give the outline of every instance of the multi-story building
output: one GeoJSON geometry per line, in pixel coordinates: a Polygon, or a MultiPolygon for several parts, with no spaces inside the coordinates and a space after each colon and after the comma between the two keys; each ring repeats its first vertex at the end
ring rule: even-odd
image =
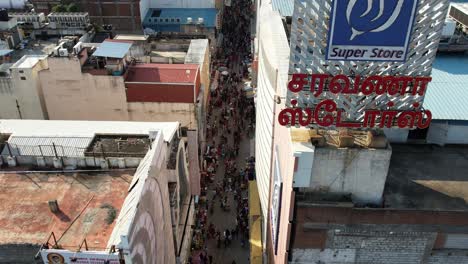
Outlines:
{"type": "Polygon", "coordinates": [[[143,39],[132,45],[131,36],[122,36],[115,40],[108,40],[101,43],[78,43],[72,48],[64,44],[56,48],[51,56],[26,56],[11,67],[11,73],[3,78],[5,82],[5,88],[0,91],[1,117],[8,118],[66,120],[152,121],[179,121],[184,129],[197,130],[203,147],[204,141],[204,117],[209,94],[210,79],[209,74],[209,64],[210,60],[208,40],[200,40],[184,41],[182,45],[165,41],[149,43],[143,39]],[[169,53],[154,54],[151,46],[167,48],[170,52],[171,46],[177,48],[181,46],[180,52],[183,56],[180,62],[174,61],[169,53]],[[150,63],[154,60],[167,63],[150,63]]]}
{"type": "MultiPolygon", "coordinates": [[[[276,0],[271,3],[261,3],[258,15],[258,52],[256,158],[257,180],[263,220],[262,243],[267,263],[467,263],[468,231],[464,219],[468,216],[467,195],[463,188],[464,166],[461,160],[467,150],[463,136],[467,117],[463,113],[462,101],[467,101],[468,95],[461,88],[468,73],[465,69],[463,53],[452,56],[446,54],[435,57],[448,6],[445,0],[434,6],[427,1],[419,1],[412,33],[408,59],[404,62],[381,62],[327,59],[329,24],[333,16],[332,6],[341,1],[318,1],[296,0],[292,9],[289,1],[276,0]],[[401,128],[393,124],[383,129],[347,129],[335,127],[327,128],[314,122],[312,127],[295,128],[280,125],[280,111],[291,106],[290,100],[295,98],[302,107],[310,107],[320,101],[313,101],[313,94],[303,94],[319,88],[312,86],[297,94],[288,92],[288,82],[294,73],[339,75],[362,76],[376,75],[427,76],[432,72],[432,82],[428,85],[426,97],[415,97],[419,104],[432,111],[433,123],[426,128],[418,129],[401,128]],[[427,144],[411,145],[407,142],[420,143],[459,144],[455,146],[436,147],[427,144]]],[[[348,95],[335,97],[325,88],[327,99],[342,103],[338,109],[353,113],[369,104],[377,108],[382,97],[362,96],[358,99],[348,95]]],[[[400,110],[405,108],[411,97],[401,101],[395,100],[390,105],[399,104],[400,110]]],[[[360,120],[364,115],[357,115],[354,124],[360,120]]]]}
{"type": "MultiPolygon", "coordinates": [[[[112,25],[114,29],[120,32],[130,32],[141,33],[142,31],[141,25],[140,0],[123,0],[108,2],[110,1],[96,0],[81,0],[79,1],[74,1],[79,7],[80,11],[89,13],[89,17],[92,22],[101,26],[104,25],[112,25]]],[[[52,8],[60,3],[60,1],[52,0],[33,0],[32,2],[35,8],[36,12],[44,12],[46,15],[52,12],[52,8]]]]}
{"type": "MultiPolygon", "coordinates": [[[[121,32],[125,32],[142,33],[143,29],[142,24],[150,9],[152,8],[161,9],[172,9],[176,8],[183,9],[211,9],[215,8],[221,11],[224,5],[224,1],[220,0],[186,0],[168,1],[132,0],[107,1],[101,0],[81,0],[75,2],[79,5],[80,11],[88,12],[90,16],[91,22],[100,25],[112,25],[112,29],[121,32]]],[[[37,12],[44,12],[46,15],[52,11],[52,7],[60,3],[60,1],[52,0],[31,0],[37,12]]]]}
{"type": "Polygon", "coordinates": [[[56,121],[28,120],[0,120],[0,173],[2,206],[0,205],[1,232],[0,247],[0,263],[71,263],[75,262],[138,263],[176,263],[187,258],[190,248],[190,237],[194,208],[193,195],[198,193],[195,175],[191,175],[192,170],[188,160],[196,160],[196,144],[186,148],[180,137],[180,123],[130,122],[56,121]]]}

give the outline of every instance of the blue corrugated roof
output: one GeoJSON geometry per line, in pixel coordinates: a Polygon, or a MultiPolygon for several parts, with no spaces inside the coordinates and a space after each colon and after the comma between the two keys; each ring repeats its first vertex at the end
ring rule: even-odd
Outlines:
{"type": "Polygon", "coordinates": [[[294,0],[272,0],[273,11],[274,10],[279,12],[281,16],[291,16],[293,15],[294,7],[294,0]]]}
{"type": "Polygon", "coordinates": [[[199,18],[203,18],[203,27],[214,28],[216,25],[216,18],[218,10],[214,8],[170,8],[156,9],[152,8],[148,10],[148,11],[143,22],[143,26],[155,29],[157,31],[180,31],[180,25],[184,25],[188,24],[188,18],[192,18],[193,24],[197,24],[199,18]]]}
{"type": "Polygon", "coordinates": [[[124,58],[127,53],[132,45],[132,44],[128,43],[112,42],[108,41],[104,41],[97,49],[93,54],[93,56],[102,57],[121,58],[119,59],[124,58]]]}
{"type": "Polygon", "coordinates": [[[432,77],[432,81],[429,85],[424,103],[424,107],[432,112],[433,116],[433,119],[442,120],[468,120],[468,56],[459,55],[455,56],[451,55],[443,55],[441,56],[437,56],[433,66],[432,77]]]}

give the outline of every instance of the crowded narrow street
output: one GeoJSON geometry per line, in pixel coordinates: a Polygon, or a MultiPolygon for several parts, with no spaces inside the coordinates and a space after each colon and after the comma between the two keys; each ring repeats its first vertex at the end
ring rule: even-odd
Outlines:
{"type": "Polygon", "coordinates": [[[255,112],[253,99],[246,90],[244,83],[249,81],[248,65],[252,60],[250,52],[250,24],[252,16],[251,1],[247,0],[233,1],[232,6],[226,6],[224,10],[222,31],[223,39],[223,45],[213,57],[212,65],[214,72],[218,71],[217,87],[211,90],[207,118],[207,148],[203,154],[202,176],[201,181],[202,193],[196,216],[196,227],[192,241],[192,254],[187,263],[201,264],[216,263],[238,264],[249,263],[248,181],[255,179],[255,161],[252,156],[251,145],[255,129],[255,112]]]}

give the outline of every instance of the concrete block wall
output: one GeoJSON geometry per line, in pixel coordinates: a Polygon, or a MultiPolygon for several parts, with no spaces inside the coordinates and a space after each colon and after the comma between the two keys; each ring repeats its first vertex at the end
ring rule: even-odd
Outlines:
{"type": "Polygon", "coordinates": [[[422,263],[423,259],[426,254],[426,248],[434,243],[436,237],[436,233],[404,232],[389,232],[363,231],[357,230],[355,231],[344,231],[339,232],[333,231],[329,231],[329,242],[327,246],[333,249],[340,249],[351,248],[356,249],[356,259],[355,263],[368,264],[399,264],[422,263]]]}
{"type": "Polygon", "coordinates": [[[38,251],[40,247],[39,245],[27,244],[6,244],[4,245],[0,245],[0,264],[9,264],[13,263],[18,264],[26,264],[43,263],[41,258],[37,261],[32,258],[38,251]]]}
{"type": "MultiPolygon", "coordinates": [[[[289,263],[296,264],[308,263],[313,264],[343,264],[348,263],[371,264],[408,264],[425,263],[424,260],[429,254],[436,237],[437,233],[411,232],[372,231],[361,229],[354,230],[329,230],[327,236],[326,248],[322,250],[320,249],[293,249],[293,260],[289,263]]],[[[456,262],[460,264],[465,262],[456,262]]],[[[435,264],[440,262],[432,262],[435,264]]]]}
{"type": "Polygon", "coordinates": [[[459,264],[468,263],[468,250],[451,250],[448,249],[444,250],[436,250],[431,253],[428,258],[426,263],[429,264],[459,264]]]}

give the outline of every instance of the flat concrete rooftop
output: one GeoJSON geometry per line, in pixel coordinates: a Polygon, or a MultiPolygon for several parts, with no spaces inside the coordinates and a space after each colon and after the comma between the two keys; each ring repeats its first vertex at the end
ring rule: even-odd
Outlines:
{"type": "Polygon", "coordinates": [[[385,207],[396,208],[439,210],[468,210],[468,147],[460,146],[450,146],[440,147],[428,145],[400,145],[392,144],[393,151],[388,175],[384,192],[384,201],[385,207]]]}
{"type": "Polygon", "coordinates": [[[43,172],[31,173],[0,172],[0,244],[44,244],[53,231],[61,248],[72,250],[77,250],[81,242],[86,238],[89,250],[105,250],[109,238],[112,232],[118,214],[127,195],[130,183],[135,170],[130,169],[105,172],[77,172],[64,174],[60,172],[48,173],[43,172]],[[48,201],[57,200],[60,211],[54,214],[49,208],[48,201]]]}

